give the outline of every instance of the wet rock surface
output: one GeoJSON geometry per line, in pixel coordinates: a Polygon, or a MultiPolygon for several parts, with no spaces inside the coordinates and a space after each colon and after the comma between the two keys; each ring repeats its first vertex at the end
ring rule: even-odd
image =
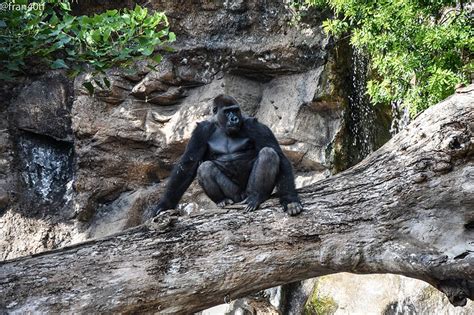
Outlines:
{"type": "Polygon", "coordinates": [[[18,157],[19,187],[18,201],[23,214],[27,216],[35,216],[49,214],[60,217],[66,218],[70,218],[71,214],[68,210],[73,193],[72,188],[73,163],[72,146],[70,143],[53,141],[47,138],[32,134],[23,134],[18,137],[17,148],[18,157]]]}

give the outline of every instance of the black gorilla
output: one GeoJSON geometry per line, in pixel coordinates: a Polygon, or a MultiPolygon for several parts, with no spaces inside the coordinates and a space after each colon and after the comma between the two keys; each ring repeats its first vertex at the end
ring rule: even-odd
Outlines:
{"type": "Polygon", "coordinates": [[[155,215],[164,210],[175,208],[182,196],[197,174],[198,181],[208,196],[219,206],[240,202],[245,203],[247,212],[257,209],[261,203],[268,199],[276,184],[281,204],[290,215],[296,215],[302,211],[302,206],[296,192],[291,164],[283,153],[274,135],[268,127],[258,122],[256,118],[245,117],[241,115],[240,107],[234,98],[224,95],[219,95],[214,99],[213,110],[214,115],[212,119],[199,123],[194,131],[183,155],[173,170],[166,191],[154,211],[155,215]]]}

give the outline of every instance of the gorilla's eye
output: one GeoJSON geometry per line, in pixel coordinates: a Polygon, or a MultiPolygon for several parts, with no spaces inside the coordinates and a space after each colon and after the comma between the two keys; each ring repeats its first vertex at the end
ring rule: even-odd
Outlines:
{"type": "Polygon", "coordinates": [[[231,114],[238,115],[240,114],[240,110],[236,109],[227,109],[229,110],[225,110],[224,113],[227,115],[231,114]]]}
{"type": "Polygon", "coordinates": [[[232,111],[229,111],[225,113],[226,117],[231,118],[236,117],[240,116],[239,115],[238,111],[234,110],[230,110],[232,111]]]}

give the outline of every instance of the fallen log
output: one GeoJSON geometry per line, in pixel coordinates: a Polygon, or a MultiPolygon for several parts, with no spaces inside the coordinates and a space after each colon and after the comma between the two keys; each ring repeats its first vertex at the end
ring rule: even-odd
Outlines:
{"type": "Polygon", "coordinates": [[[437,105],[428,109],[389,142],[353,168],[300,190],[305,212],[295,217],[287,216],[273,199],[265,203],[260,210],[247,214],[239,209],[223,209],[190,216],[179,216],[175,211],[169,211],[138,227],[104,238],[0,263],[0,309],[9,312],[135,313],[154,312],[166,314],[187,314],[273,286],[337,272],[370,273],[393,273],[424,280],[445,293],[453,305],[464,305],[467,298],[474,298],[474,84],[437,105]]]}

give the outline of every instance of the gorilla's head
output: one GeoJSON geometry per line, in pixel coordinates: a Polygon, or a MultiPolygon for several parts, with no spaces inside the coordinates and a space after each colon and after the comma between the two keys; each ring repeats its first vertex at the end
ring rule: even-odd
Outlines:
{"type": "Polygon", "coordinates": [[[219,95],[214,99],[213,108],[213,112],[216,118],[219,127],[223,129],[228,136],[234,136],[238,134],[241,128],[243,121],[242,116],[238,102],[234,98],[230,96],[224,95],[219,95]]]}

